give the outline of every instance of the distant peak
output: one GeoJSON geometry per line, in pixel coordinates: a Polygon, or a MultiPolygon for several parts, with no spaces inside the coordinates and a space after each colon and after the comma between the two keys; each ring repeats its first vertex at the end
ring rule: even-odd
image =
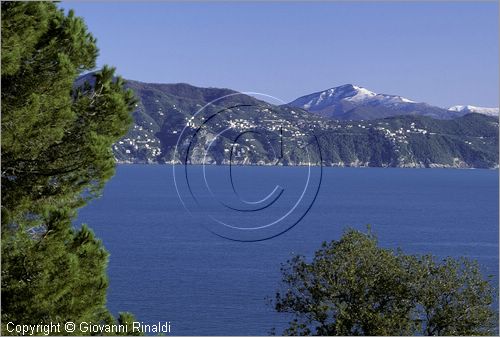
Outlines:
{"type": "Polygon", "coordinates": [[[324,91],[319,93],[320,97],[323,99],[327,97],[338,100],[339,99],[346,99],[354,101],[362,100],[376,96],[377,94],[371,91],[360,86],[355,85],[351,84],[344,84],[344,85],[333,87],[324,91]]]}
{"type": "Polygon", "coordinates": [[[334,91],[341,92],[339,91],[346,92],[358,92],[371,93],[375,95],[375,93],[363,87],[352,84],[346,84],[335,87],[333,87],[327,90],[328,91],[334,91]]]}
{"type": "Polygon", "coordinates": [[[361,87],[351,84],[346,84],[335,87],[329,89],[331,90],[357,90],[361,87]]]}
{"type": "Polygon", "coordinates": [[[381,94],[376,93],[361,86],[349,83],[345,84],[301,97],[290,103],[291,105],[300,107],[307,110],[316,111],[327,109],[333,109],[339,111],[368,104],[371,106],[384,106],[393,108],[405,104],[415,104],[416,102],[402,96],[381,94]]]}
{"type": "Polygon", "coordinates": [[[495,108],[481,107],[470,105],[456,105],[449,108],[447,109],[450,111],[458,112],[473,113],[478,113],[488,115],[492,115],[494,116],[499,114],[499,108],[495,108]]]}

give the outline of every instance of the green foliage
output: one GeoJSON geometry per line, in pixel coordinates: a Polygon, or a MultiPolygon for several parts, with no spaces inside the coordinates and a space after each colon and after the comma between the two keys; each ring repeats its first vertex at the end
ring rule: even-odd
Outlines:
{"type": "Polygon", "coordinates": [[[5,324],[10,321],[27,324],[31,322],[101,321],[105,310],[105,296],[108,283],[105,274],[108,256],[101,243],[85,225],[78,231],[71,228],[71,223],[68,214],[54,211],[46,221],[46,230],[30,234],[20,231],[2,241],[2,320],[5,324]]]}
{"type": "MultiPolygon", "coordinates": [[[[442,120],[416,115],[403,115],[409,111],[401,111],[401,116],[372,120],[336,121],[299,109],[284,105],[278,106],[244,95],[238,95],[227,89],[201,88],[183,84],[156,84],[127,81],[126,86],[134,91],[139,100],[134,116],[135,125],[123,139],[112,147],[119,161],[143,163],[157,162],[162,163],[172,161],[176,143],[189,118],[212,100],[227,95],[232,95],[218,100],[205,109],[202,117],[206,118],[225,108],[238,105],[251,105],[233,109],[223,114],[221,120],[213,119],[202,128],[205,132],[215,135],[228,127],[228,120],[246,121],[250,125],[255,125],[262,136],[254,136],[253,147],[245,155],[248,163],[256,164],[260,161],[272,165],[276,162],[269,144],[273,146],[276,152],[279,148],[278,140],[280,125],[284,128],[284,150],[282,163],[293,165],[310,161],[315,164],[319,163],[319,157],[313,146],[306,151],[303,142],[315,144],[313,134],[317,136],[321,145],[323,164],[327,166],[426,167],[434,166],[492,168],[498,166],[498,119],[478,114],[469,114],[459,118],[442,120]],[[416,131],[425,129],[426,133],[416,131]]],[[[219,138],[223,139],[211,153],[217,163],[230,159],[228,152],[224,153],[224,144],[230,144],[237,135],[225,131],[219,138]]],[[[444,110],[423,105],[422,108],[444,110]]],[[[207,138],[199,143],[204,144],[212,138],[207,138]]],[[[379,119],[385,114],[374,114],[379,119]]],[[[201,125],[199,118],[196,125],[201,125]]]]}
{"type": "Polygon", "coordinates": [[[128,332],[122,335],[134,335],[138,336],[142,335],[139,331],[134,332],[133,325],[135,318],[132,314],[128,313],[120,313],[118,319],[118,323],[119,325],[126,326],[126,330],[124,330],[128,332]]]}
{"type": "Polygon", "coordinates": [[[490,284],[483,279],[476,261],[472,261],[465,259],[458,260],[450,258],[445,259],[442,263],[437,263],[431,256],[424,256],[418,260],[420,275],[419,294],[418,298],[422,311],[426,316],[424,335],[490,335],[495,334],[493,320],[498,320],[498,316],[493,311],[491,307],[493,300],[493,291],[490,284]]]}
{"type": "Polygon", "coordinates": [[[276,311],[292,313],[295,317],[283,334],[288,335],[470,335],[494,335],[496,314],[492,308],[494,292],[490,283],[481,276],[478,265],[470,261],[449,258],[438,264],[432,256],[413,256],[378,247],[376,238],[370,233],[366,234],[349,229],[340,240],[326,243],[316,252],[312,262],[307,262],[303,256],[297,256],[287,262],[282,268],[284,290],[277,293],[274,303],[276,311]]]}
{"type": "Polygon", "coordinates": [[[10,321],[18,324],[32,324],[71,321],[115,322],[105,307],[107,283],[106,270],[108,255],[102,244],[86,225],[76,230],[72,224],[77,209],[90,199],[98,196],[104,184],[114,173],[114,159],[110,146],[128,131],[131,121],[130,113],[135,103],[133,92],[123,89],[124,81],[114,76],[114,69],[106,67],[94,74],[92,82],[73,86],[80,73],[93,69],[98,52],[95,41],[82,20],[70,12],[67,16],[51,2],[2,2],[2,149],[2,332],[6,334],[5,325],[10,321]]]}

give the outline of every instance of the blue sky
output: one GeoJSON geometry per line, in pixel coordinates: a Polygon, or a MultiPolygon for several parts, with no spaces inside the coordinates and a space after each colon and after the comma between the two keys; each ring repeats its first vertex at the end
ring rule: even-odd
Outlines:
{"type": "Polygon", "coordinates": [[[499,92],[499,66],[498,3],[403,3],[383,2],[375,4],[363,2],[295,3],[260,3],[198,2],[180,3],[164,2],[86,3],[63,2],[60,6],[65,9],[74,8],[76,15],[84,18],[90,30],[97,39],[100,50],[99,65],[109,64],[117,67],[117,72],[126,78],[148,82],[174,83],[184,82],[199,86],[225,87],[237,90],[261,92],[289,101],[306,94],[347,83],[359,85],[380,93],[395,94],[445,107],[458,104],[469,104],[481,106],[498,106],[499,92]]]}

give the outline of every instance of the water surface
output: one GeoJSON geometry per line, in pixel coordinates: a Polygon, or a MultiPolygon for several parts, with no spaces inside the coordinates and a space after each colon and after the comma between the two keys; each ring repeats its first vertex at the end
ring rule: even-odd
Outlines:
{"type": "MultiPolygon", "coordinates": [[[[440,257],[465,256],[478,259],[485,274],[493,274],[498,283],[498,170],[324,168],[320,192],[312,208],[299,224],[284,234],[269,241],[245,243],[231,241],[214,236],[202,224],[208,219],[201,214],[190,215],[181,204],[173,183],[171,166],[119,165],[114,178],[107,184],[102,197],[81,210],[78,221],[88,223],[102,240],[110,252],[108,306],[113,312],[132,311],[143,322],[171,321],[172,334],[254,335],[267,334],[272,327],[277,327],[279,333],[289,317],[274,312],[265,299],[273,296],[280,280],[279,265],[295,254],[311,256],[323,241],[338,239],[347,226],[364,230],[369,223],[384,247],[400,247],[407,253],[431,253],[440,257]]],[[[253,218],[236,214],[214,213],[230,222],[256,223],[286,212],[287,205],[294,201],[303,185],[306,172],[304,168],[290,167],[241,167],[235,169],[236,188],[244,199],[257,200],[265,196],[277,185],[287,186],[279,205],[253,218]]],[[[232,191],[227,179],[227,167],[209,167],[207,175],[216,195],[230,198],[232,191]]],[[[201,172],[201,167],[192,167],[194,174],[201,172]]],[[[194,179],[195,188],[202,181],[194,179]]]]}

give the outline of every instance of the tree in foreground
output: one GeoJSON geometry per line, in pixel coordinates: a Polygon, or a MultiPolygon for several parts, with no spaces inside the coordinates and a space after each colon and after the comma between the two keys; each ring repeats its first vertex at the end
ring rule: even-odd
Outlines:
{"type": "MultiPolygon", "coordinates": [[[[2,334],[7,334],[6,323],[33,324],[72,321],[77,324],[82,321],[112,323],[116,321],[106,308],[106,292],[108,283],[106,273],[108,254],[101,243],[87,226],[77,229],[72,225],[77,209],[99,194],[104,184],[114,173],[115,165],[111,145],[127,132],[131,122],[130,114],[135,103],[133,93],[123,88],[123,80],[114,76],[114,70],[106,67],[96,72],[92,82],[75,87],[75,81],[79,75],[94,68],[98,52],[95,41],[82,20],[71,12],[67,15],[52,2],[1,2],[2,32],[1,58],[2,94],[1,152],[2,158],[2,256],[1,301],[2,334]]],[[[130,321],[130,314],[119,318],[130,321]]]]}
{"type": "Polygon", "coordinates": [[[495,335],[497,330],[497,315],[493,308],[494,290],[489,281],[482,277],[477,263],[464,259],[459,260],[448,258],[438,263],[432,256],[416,256],[378,247],[376,237],[369,232],[365,234],[354,230],[348,230],[339,241],[325,242],[310,263],[302,256],[296,256],[282,266],[283,289],[276,294],[274,305],[277,312],[290,313],[294,317],[283,334],[288,335],[495,335]]]}

